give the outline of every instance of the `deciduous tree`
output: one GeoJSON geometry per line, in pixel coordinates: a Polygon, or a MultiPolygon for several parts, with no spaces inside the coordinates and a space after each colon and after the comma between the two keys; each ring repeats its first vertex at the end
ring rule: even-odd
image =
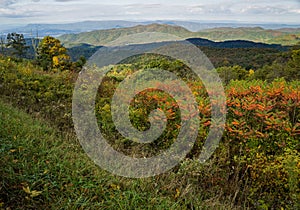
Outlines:
{"type": "Polygon", "coordinates": [[[52,70],[54,69],[65,70],[69,68],[71,64],[70,60],[70,56],[67,53],[67,49],[63,46],[59,40],[55,38],[50,36],[45,36],[39,44],[38,49],[38,59],[37,57],[38,62],[43,68],[45,70],[52,70]]]}
{"type": "Polygon", "coordinates": [[[224,84],[228,84],[230,81],[231,80],[240,80],[245,79],[248,75],[249,77],[249,73],[247,70],[240,66],[238,65],[234,65],[236,66],[228,66],[220,67],[216,69],[219,74],[220,78],[223,80],[224,84]]]}

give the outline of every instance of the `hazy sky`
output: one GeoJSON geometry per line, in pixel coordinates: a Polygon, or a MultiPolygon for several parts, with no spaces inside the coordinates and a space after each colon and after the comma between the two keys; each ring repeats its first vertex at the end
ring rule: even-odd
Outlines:
{"type": "Polygon", "coordinates": [[[71,22],[87,20],[134,20],[138,21],[145,20],[164,20],[168,19],[183,20],[210,20],[233,21],[241,21],[255,23],[267,22],[286,23],[295,23],[300,24],[300,0],[148,0],[146,1],[140,0],[54,0],[0,0],[0,25],[36,23],[52,23],[71,22]]]}

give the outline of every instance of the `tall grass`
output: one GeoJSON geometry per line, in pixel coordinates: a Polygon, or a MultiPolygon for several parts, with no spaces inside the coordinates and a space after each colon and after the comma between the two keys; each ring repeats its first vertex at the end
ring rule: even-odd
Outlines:
{"type": "MultiPolygon", "coordinates": [[[[208,209],[214,208],[219,209],[229,209],[231,205],[221,202],[217,193],[210,199],[195,186],[191,186],[193,179],[181,179],[188,176],[183,172],[178,174],[172,172],[152,178],[144,179],[130,179],[114,176],[100,169],[87,157],[74,137],[70,136],[64,136],[45,123],[37,120],[22,111],[0,101],[0,149],[1,153],[0,164],[1,183],[0,188],[0,204],[3,209],[122,209],[208,209]]],[[[185,167],[190,167],[190,163],[182,166],[181,171],[185,167]]]]}

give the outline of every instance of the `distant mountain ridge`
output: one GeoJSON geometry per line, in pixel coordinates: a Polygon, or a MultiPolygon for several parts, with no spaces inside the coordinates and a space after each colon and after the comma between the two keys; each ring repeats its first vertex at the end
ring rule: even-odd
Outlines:
{"type": "MultiPolygon", "coordinates": [[[[168,34],[173,35],[179,37],[183,39],[187,37],[191,37],[193,33],[182,27],[178,26],[174,26],[158,24],[151,24],[146,26],[140,25],[128,28],[123,28],[103,30],[98,30],[90,32],[85,32],[77,34],[68,34],[60,36],[59,39],[64,43],[69,44],[67,43],[78,44],[85,43],[97,46],[104,45],[119,39],[123,37],[127,37],[131,35],[139,34],[147,32],[152,33],[150,32],[155,32],[163,34],[168,34]]],[[[161,42],[161,40],[154,40],[151,42],[157,42],[155,41],[161,42]]],[[[145,39],[149,39],[145,35],[145,39]]]]}
{"type": "Polygon", "coordinates": [[[139,21],[108,20],[106,21],[87,21],[70,23],[56,24],[29,24],[25,26],[11,27],[7,27],[7,25],[2,24],[0,27],[0,32],[3,33],[15,32],[22,33],[27,37],[31,36],[31,33],[36,34],[37,30],[41,38],[47,35],[53,36],[57,36],[65,34],[87,32],[95,30],[100,30],[118,28],[124,28],[131,27],[139,25],[147,25],[155,23],[160,24],[166,24],[174,26],[180,26],[186,28],[187,30],[195,32],[213,28],[221,28],[223,27],[232,28],[249,27],[247,28],[260,27],[266,29],[276,29],[287,28],[292,30],[295,28],[300,28],[300,24],[296,25],[278,24],[257,24],[234,22],[230,23],[226,22],[206,21],[190,21],[168,20],[139,21]]]}
{"type": "MultiPolygon", "coordinates": [[[[148,25],[140,25],[132,27],[126,28],[119,28],[104,30],[97,30],[89,32],[85,32],[76,34],[68,34],[57,37],[66,45],[71,44],[79,44],[86,43],[91,45],[98,46],[105,45],[118,39],[127,38],[125,37],[134,34],[146,32],[150,32],[163,33],[173,35],[179,37],[183,39],[193,38],[197,38],[208,39],[213,41],[217,41],[244,40],[248,41],[265,43],[270,44],[277,44],[290,45],[295,44],[300,41],[300,29],[289,29],[287,28],[275,30],[268,29],[264,29],[260,27],[248,28],[243,27],[239,28],[232,28],[224,27],[222,28],[208,29],[198,32],[192,32],[183,27],[179,26],[175,26],[164,24],[152,24],[148,25]]],[[[145,41],[149,38],[145,36],[145,41]]],[[[159,38],[156,42],[160,42],[159,38]]],[[[244,41],[243,45],[247,44],[244,41]]],[[[138,39],[142,39],[141,37],[138,39]]]]}
{"type": "Polygon", "coordinates": [[[278,44],[271,44],[259,43],[250,41],[240,40],[235,40],[227,41],[215,42],[207,39],[197,38],[190,38],[186,40],[197,46],[207,47],[220,48],[260,48],[284,50],[286,50],[286,47],[283,46],[278,44]]]}
{"type": "Polygon", "coordinates": [[[198,32],[198,35],[202,37],[217,41],[236,40],[247,40],[256,42],[271,43],[276,44],[291,45],[295,44],[300,41],[300,28],[283,28],[274,30],[270,29],[265,29],[260,27],[256,27],[250,28],[246,27],[234,28],[223,27],[221,28],[208,29],[198,32]]]}
{"type": "Polygon", "coordinates": [[[140,24],[136,22],[126,21],[117,20],[119,21],[110,20],[112,21],[87,21],[71,23],[59,24],[29,24],[25,26],[12,29],[6,29],[1,31],[4,32],[15,32],[22,33],[26,36],[32,36],[31,32],[35,36],[37,31],[39,35],[41,37],[43,37],[48,35],[53,36],[58,36],[64,34],[75,33],[86,32],[96,30],[106,29],[119,28],[131,27],[140,24]]]}

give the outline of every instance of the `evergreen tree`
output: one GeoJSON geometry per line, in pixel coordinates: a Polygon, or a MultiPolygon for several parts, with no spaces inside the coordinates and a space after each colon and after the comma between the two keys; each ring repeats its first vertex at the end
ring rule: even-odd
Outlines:
{"type": "Polygon", "coordinates": [[[2,35],[0,37],[1,53],[3,56],[4,54],[5,46],[6,44],[5,37],[6,36],[2,35]]]}
{"type": "Polygon", "coordinates": [[[13,48],[13,54],[20,58],[23,57],[25,57],[25,52],[27,51],[28,47],[27,45],[26,47],[26,41],[23,34],[13,33],[9,33],[7,36],[7,42],[6,46],[9,48],[13,48]]]}

